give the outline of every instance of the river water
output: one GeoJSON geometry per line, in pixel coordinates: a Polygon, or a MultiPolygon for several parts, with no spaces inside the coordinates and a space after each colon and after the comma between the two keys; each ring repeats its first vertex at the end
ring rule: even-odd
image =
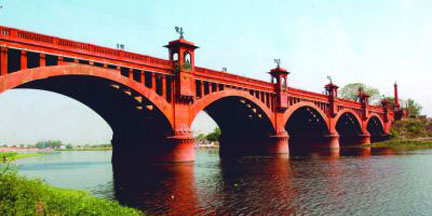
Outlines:
{"type": "Polygon", "coordinates": [[[336,152],[307,154],[303,156],[279,157],[245,157],[234,160],[220,160],[216,151],[198,151],[195,163],[163,165],[147,167],[133,171],[140,174],[133,183],[119,182],[112,170],[111,161],[111,152],[64,152],[54,153],[47,156],[24,159],[16,162],[20,174],[43,179],[48,183],[59,187],[85,190],[96,196],[119,200],[120,203],[142,209],[147,212],[158,215],[393,215],[432,215],[432,150],[425,150],[402,153],[396,153],[387,149],[371,149],[366,148],[336,152]]]}

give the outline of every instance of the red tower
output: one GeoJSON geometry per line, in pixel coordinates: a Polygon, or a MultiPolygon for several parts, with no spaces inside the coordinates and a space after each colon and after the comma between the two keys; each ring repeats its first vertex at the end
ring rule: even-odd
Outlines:
{"type": "Polygon", "coordinates": [[[336,85],[332,83],[332,81],[330,81],[330,83],[325,86],[326,94],[327,96],[328,94],[330,105],[330,114],[332,117],[336,116],[337,111],[337,104],[335,103],[337,99],[338,95],[338,93],[337,91],[339,87],[336,85]]]}
{"type": "Polygon", "coordinates": [[[279,62],[280,64],[279,60],[277,63],[278,63],[277,67],[273,69],[269,72],[271,75],[271,81],[273,84],[276,83],[275,89],[277,94],[277,109],[281,111],[286,110],[288,107],[288,95],[286,89],[287,91],[287,80],[289,73],[286,69],[280,67],[279,62]]]}
{"type": "Polygon", "coordinates": [[[394,99],[395,111],[400,111],[400,107],[398,95],[398,85],[395,81],[394,88],[394,99]]]}
{"type": "Polygon", "coordinates": [[[169,59],[174,62],[173,69],[174,67],[174,72],[177,76],[175,89],[177,98],[187,100],[189,101],[194,99],[195,94],[194,77],[193,77],[195,65],[194,56],[194,50],[199,47],[194,45],[194,43],[187,41],[181,37],[180,39],[173,41],[169,42],[165,47],[169,49],[169,59]]]}

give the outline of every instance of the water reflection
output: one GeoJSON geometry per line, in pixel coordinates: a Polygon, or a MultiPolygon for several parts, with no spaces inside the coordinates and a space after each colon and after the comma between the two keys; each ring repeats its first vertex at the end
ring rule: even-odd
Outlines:
{"type": "MultiPolygon", "coordinates": [[[[369,158],[373,153],[379,154],[392,152],[384,149],[373,151],[369,146],[360,148],[347,148],[328,151],[310,152],[298,152],[289,158],[285,155],[273,156],[257,156],[219,159],[217,152],[202,152],[197,154],[197,160],[195,164],[171,164],[148,166],[144,166],[134,170],[130,173],[124,173],[126,169],[114,170],[115,197],[123,204],[143,209],[147,212],[155,214],[172,215],[237,215],[241,214],[264,215],[315,214],[319,209],[330,214],[339,208],[344,208],[346,202],[347,184],[352,184],[352,179],[346,177],[347,169],[354,169],[348,164],[343,162],[341,157],[352,156],[369,158]]],[[[374,168],[366,161],[361,166],[361,170],[357,173],[359,185],[372,184],[373,177],[370,170],[374,168]]]]}
{"type": "Polygon", "coordinates": [[[198,213],[200,209],[197,204],[197,199],[194,176],[194,165],[191,163],[184,163],[182,164],[172,164],[143,166],[137,170],[130,169],[114,170],[114,186],[116,199],[122,204],[143,209],[150,213],[169,215],[177,215],[181,212],[187,212],[194,215],[198,213]]]}
{"type": "Polygon", "coordinates": [[[95,191],[88,186],[99,185],[107,189],[97,187],[98,193],[105,193],[105,197],[113,196],[123,204],[139,208],[156,215],[332,215],[399,215],[426,214],[432,210],[432,204],[426,200],[432,200],[432,187],[430,183],[432,176],[428,166],[432,163],[432,151],[423,151],[416,154],[402,155],[389,149],[381,148],[344,148],[337,151],[315,152],[305,152],[300,155],[293,155],[289,158],[285,157],[257,156],[232,159],[219,159],[218,151],[198,151],[196,163],[144,166],[137,164],[132,167],[117,167],[111,177],[111,165],[105,153],[67,153],[21,161],[20,173],[46,175],[47,182],[61,186],[74,181],[79,186],[84,183],[93,182],[80,189],[95,191]],[[52,177],[73,172],[67,179],[52,177]],[[373,156],[391,154],[396,156],[373,156]],[[114,192],[111,182],[114,178],[114,192]]]}

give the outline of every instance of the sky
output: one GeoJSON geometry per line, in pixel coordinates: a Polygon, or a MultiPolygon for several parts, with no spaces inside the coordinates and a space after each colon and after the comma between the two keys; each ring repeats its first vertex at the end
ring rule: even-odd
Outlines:
{"type": "MultiPolygon", "coordinates": [[[[280,58],[283,66],[291,72],[288,81],[291,86],[321,93],[327,81],[326,77],[331,76],[335,83],[341,87],[349,83],[361,82],[379,89],[382,94],[393,96],[393,83],[398,81],[400,98],[412,98],[423,106],[423,114],[432,115],[432,89],[430,85],[432,66],[432,1],[410,0],[376,0],[372,1],[328,0],[271,0],[265,1],[243,0],[230,1],[170,0],[161,1],[139,0],[108,1],[104,0],[73,0],[63,1],[41,0],[0,0],[0,25],[7,26],[94,44],[115,48],[117,43],[126,44],[126,50],[167,59],[168,51],[161,46],[178,37],[174,30],[175,25],[183,27],[186,39],[201,47],[195,53],[195,62],[199,66],[220,70],[224,66],[232,73],[264,80],[270,79],[267,73],[274,66],[273,59],[280,58]]],[[[11,90],[0,94],[0,143],[32,143],[39,140],[56,139],[75,144],[109,143],[112,135],[110,127],[95,113],[84,105],[74,100],[55,93],[31,90],[11,90]]],[[[201,114],[193,123],[194,132],[208,132],[216,125],[208,116],[201,114]]]]}

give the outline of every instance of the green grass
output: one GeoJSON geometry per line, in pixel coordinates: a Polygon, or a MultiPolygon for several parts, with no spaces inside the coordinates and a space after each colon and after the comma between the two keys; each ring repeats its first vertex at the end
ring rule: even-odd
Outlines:
{"type": "Polygon", "coordinates": [[[8,164],[0,167],[0,215],[14,215],[18,216],[23,215],[51,215],[55,216],[78,215],[102,216],[119,215],[143,215],[143,213],[135,209],[124,207],[116,202],[103,199],[96,198],[85,192],[81,191],[62,189],[50,186],[37,179],[29,179],[18,175],[14,169],[10,169],[8,164]]]}
{"type": "Polygon", "coordinates": [[[383,142],[373,143],[372,142],[371,147],[385,148],[383,147],[390,148],[402,151],[408,151],[432,148],[432,141],[428,140],[426,141],[411,139],[390,139],[392,140],[385,141],[383,142]]]}
{"type": "Polygon", "coordinates": [[[0,152],[0,162],[3,162],[3,158],[5,157],[7,162],[8,162],[20,159],[31,157],[43,156],[46,154],[39,154],[29,153],[25,153],[7,152],[0,152]]]}

